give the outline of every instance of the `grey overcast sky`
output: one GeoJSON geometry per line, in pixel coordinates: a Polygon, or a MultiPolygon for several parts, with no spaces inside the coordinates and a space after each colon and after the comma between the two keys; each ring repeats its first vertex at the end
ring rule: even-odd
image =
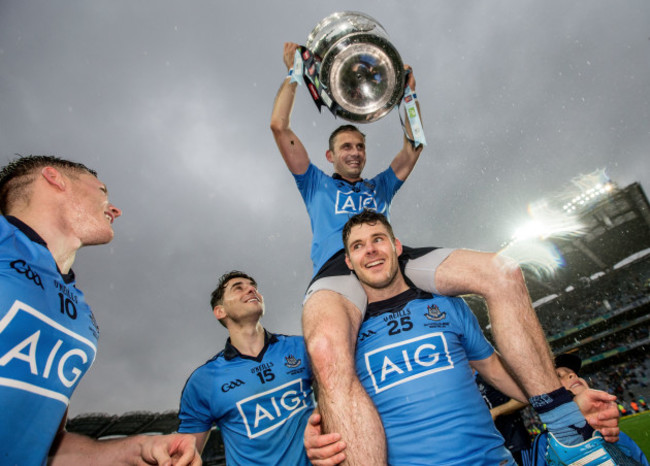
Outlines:
{"type": "MultiPolygon", "coordinates": [[[[646,0],[486,0],[342,1],[312,2],[281,0],[224,1],[114,0],[0,0],[0,160],[3,164],[17,154],[54,154],[95,167],[124,216],[115,223],[116,239],[109,245],[80,251],[74,269],[101,328],[98,358],[72,398],[70,415],[91,412],[163,411],[177,408],[180,392],[190,372],[221,349],[227,336],[210,311],[209,295],[221,273],[237,267],[255,275],[266,300],[265,327],[279,333],[300,334],[300,300],[310,277],[310,226],[301,198],[276,148],[268,125],[272,103],[286,72],[282,60],[283,41],[304,43],[310,31],[323,18],[336,11],[360,10],[379,20],[406,62],[414,67],[428,145],[409,180],[396,197],[391,215],[398,235],[405,243],[495,250],[526,217],[527,204],[565,187],[574,176],[602,168],[621,186],[637,181],[650,190],[650,3],[646,0]]],[[[331,170],[324,156],[328,134],[343,121],[318,113],[303,86],[298,93],[292,123],[318,167],[331,170]]],[[[401,146],[401,129],[396,111],[362,129],[368,136],[367,176],[384,169],[401,146]]]]}

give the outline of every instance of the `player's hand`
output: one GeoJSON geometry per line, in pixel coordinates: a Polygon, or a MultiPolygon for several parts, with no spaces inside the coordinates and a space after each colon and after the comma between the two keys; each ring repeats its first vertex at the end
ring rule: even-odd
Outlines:
{"type": "Polygon", "coordinates": [[[614,442],[618,441],[620,430],[618,426],[619,414],[615,401],[617,397],[599,390],[589,389],[581,393],[574,398],[586,420],[593,428],[601,433],[606,441],[610,442],[614,442]]]}
{"type": "Polygon", "coordinates": [[[299,45],[295,43],[290,42],[286,42],[284,45],[283,60],[288,70],[292,70],[294,63],[295,51],[298,49],[299,45]]]}
{"type": "Polygon", "coordinates": [[[343,452],[346,446],[339,433],[321,434],[321,416],[315,411],[310,417],[304,433],[304,443],[307,455],[312,464],[316,466],[328,466],[338,464],[345,460],[346,456],[343,452]]]}
{"type": "Polygon", "coordinates": [[[409,65],[404,65],[404,68],[407,72],[407,77],[406,84],[410,87],[411,91],[415,92],[416,82],[415,80],[413,71],[411,66],[409,65]]]}
{"type": "Polygon", "coordinates": [[[144,436],[141,447],[141,453],[142,459],[146,464],[168,466],[176,465],[179,466],[202,466],[201,456],[197,450],[195,445],[196,441],[194,437],[190,435],[180,434],[172,434],[166,435],[144,436]]]}

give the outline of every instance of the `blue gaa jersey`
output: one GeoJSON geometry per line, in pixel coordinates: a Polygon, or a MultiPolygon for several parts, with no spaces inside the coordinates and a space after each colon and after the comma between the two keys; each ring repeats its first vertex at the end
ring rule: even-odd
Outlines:
{"type": "Polygon", "coordinates": [[[302,337],[271,334],[267,332],[264,350],[255,358],[242,355],[228,341],[225,349],[205,364],[194,371],[188,380],[182,394],[179,416],[180,420],[179,433],[196,433],[208,431],[216,423],[223,437],[227,465],[309,465],[303,444],[303,434],[309,416],[314,408],[312,389],[312,375],[302,337]]]}
{"type": "Polygon", "coordinates": [[[494,350],[484,337],[476,319],[462,299],[437,296],[411,289],[388,300],[369,304],[357,341],[356,366],[360,380],[377,407],[386,431],[389,464],[397,465],[510,465],[514,462],[493,422],[490,414],[476,386],[469,364],[469,360],[482,360],[492,355],[494,350]]]}
{"type": "Polygon", "coordinates": [[[350,183],[342,179],[339,175],[329,176],[312,164],[303,175],[294,175],[296,183],[305,203],[310,219],[313,236],[311,254],[311,258],[314,265],[313,275],[316,274],[327,260],[344,247],[341,236],[344,225],[350,217],[366,209],[373,210],[388,216],[391,201],[403,182],[397,178],[391,167],[370,180],[365,179],[355,183],[350,183]]]}
{"type": "MultiPolygon", "coordinates": [[[[649,466],[648,460],[643,452],[637,444],[627,435],[621,431],[617,442],[610,444],[607,449],[612,455],[612,448],[618,449],[618,453],[636,461],[640,466],[649,466]]],[[[529,464],[537,466],[546,466],[547,462],[545,456],[548,443],[548,432],[544,431],[536,437],[535,444],[531,452],[536,455],[529,464]]]]}
{"type": "Polygon", "coordinates": [[[52,255],[41,238],[29,227],[13,217],[0,217],[0,405],[2,412],[0,416],[0,465],[45,465],[49,449],[68,406],[70,397],[82,377],[94,361],[98,336],[98,329],[89,306],[85,303],[83,295],[75,286],[73,274],[61,275],[52,255]]]}

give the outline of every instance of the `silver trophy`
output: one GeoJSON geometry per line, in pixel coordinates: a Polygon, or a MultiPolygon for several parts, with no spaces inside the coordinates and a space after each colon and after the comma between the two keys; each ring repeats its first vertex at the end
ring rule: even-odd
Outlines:
{"type": "Polygon", "coordinates": [[[368,15],[358,12],[347,11],[334,13],[321,21],[313,30],[307,39],[306,46],[312,53],[321,59],[319,78],[329,95],[336,104],[335,114],[347,120],[362,123],[375,121],[387,114],[400,100],[404,94],[405,72],[400,55],[390,42],[387,33],[379,23],[368,15]]]}

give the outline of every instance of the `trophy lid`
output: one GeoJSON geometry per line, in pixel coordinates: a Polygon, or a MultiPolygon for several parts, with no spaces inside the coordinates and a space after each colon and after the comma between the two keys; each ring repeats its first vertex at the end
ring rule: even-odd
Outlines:
{"type": "Polygon", "coordinates": [[[325,51],[335,42],[346,35],[357,32],[370,32],[388,39],[388,35],[382,25],[372,17],[364,13],[355,11],[344,11],[333,13],[322,20],[316,25],[307,38],[306,47],[320,58],[324,58],[319,52],[325,51]]]}

